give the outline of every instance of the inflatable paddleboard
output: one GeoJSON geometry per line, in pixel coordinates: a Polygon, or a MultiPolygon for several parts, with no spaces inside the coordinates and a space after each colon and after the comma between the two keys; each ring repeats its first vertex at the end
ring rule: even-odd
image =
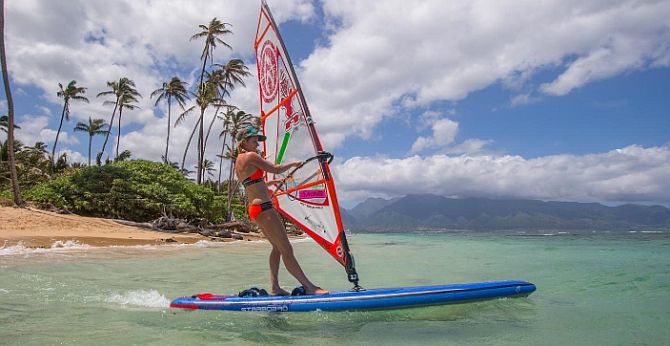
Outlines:
{"type": "Polygon", "coordinates": [[[265,291],[256,289],[254,294],[240,293],[247,296],[233,295],[217,295],[206,293],[174,299],[170,304],[170,308],[213,310],[254,311],[286,312],[313,311],[355,311],[396,309],[448,304],[465,303],[507,297],[522,297],[527,296],[536,290],[536,285],[523,281],[499,281],[490,282],[411,287],[371,289],[362,291],[335,291],[325,295],[269,296],[263,295],[265,291]]]}

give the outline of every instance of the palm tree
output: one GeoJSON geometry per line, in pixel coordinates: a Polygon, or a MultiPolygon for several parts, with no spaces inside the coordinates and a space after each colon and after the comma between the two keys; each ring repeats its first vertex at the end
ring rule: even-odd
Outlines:
{"type": "Polygon", "coordinates": [[[61,154],[55,162],[54,169],[53,167],[54,172],[58,172],[68,168],[67,153],[65,152],[61,154]]]}
{"type": "Polygon", "coordinates": [[[202,29],[202,31],[193,35],[190,39],[191,41],[196,39],[205,38],[205,44],[201,56],[203,63],[200,76],[200,83],[202,85],[207,61],[213,57],[213,52],[217,45],[217,44],[221,44],[227,48],[232,49],[230,45],[222,40],[219,36],[229,35],[233,33],[226,26],[231,24],[222,22],[215,17],[210,21],[208,26],[202,24],[198,27],[202,29]]]}
{"type": "Polygon", "coordinates": [[[162,88],[157,89],[152,92],[150,97],[158,96],[155,103],[156,107],[162,100],[166,100],[168,105],[167,134],[165,153],[163,159],[165,163],[170,163],[168,154],[169,148],[170,133],[171,123],[171,101],[173,97],[184,111],[185,107],[185,102],[190,98],[186,89],[187,83],[182,81],[176,75],[168,82],[164,82],[162,88]]]}
{"type": "MultiPolygon", "coordinates": [[[[183,169],[190,144],[197,129],[201,127],[202,120],[206,109],[211,105],[220,102],[217,95],[216,86],[208,81],[206,81],[193,96],[195,98],[196,104],[200,109],[200,115],[192,132],[187,143],[183,156],[182,164],[181,168],[183,169]]],[[[175,122],[175,126],[180,125],[195,108],[197,106],[193,106],[181,113],[175,122]]],[[[198,166],[202,168],[202,161],[201,152],[198,150],[198,166]]],[[[197,175],[197,183],[200,184],[201,170],[197,175]]]]}
{"type": "MultiPolygon", "coordinates": [[[[0,162],[5,161],[9,161],[9,141],[8,139],[3,142],[0,142],[0,162]]],[[[14,153],[20,152],[23,148],[23,146],[24,146],[22,142],[16,139],[14,139],[13,143],[13,147],[14,153]]]]}
{"type": "Polygon", "coordinates": [[[89,134],[88,157],[88,165],[91,166],[91,150],[92,140],[93,136],[105,134],[108,130],[109,125],[105,123],[103,119],[98,119],[92,120],[90,116],[88,124],[79,121],[73,131],[86,132],[89,134]]]}
{"type": "Polygon", "coordinates": [[[36,152],[43,156],[48,155],[46,143],[39,141],[37,142],[36,142],[34,146],[28,149],[36,152]]]}
{"type": "Polygon", "coordinates": [[[14,107],[9,82],[5,44],[4,28],[5,24],[4,9],[4,0],[0,0],[0,63],[2,71],[3,82],[8,106],[7,131],[8,135],[7,139],[8,145],[8,158],[10,170],[10,176],[13,194],[14,202],[17,206],[23,206],[24,204],[21,198],[16,167],[16,163],[14,153],[14,107]]]}
{"type": "MultiPolygon", "coordinates": [[[[234,89],[237,84],[241,85],[245,87],[244,78],[251,75],[241,59],[232,59],[225,65],[213,64],[219,68],[212,73],[213,77],[212,80],[216,83],[220,97],[223,101],[223,97],[230,96],[230,92],[234,89]]],[[[203,154],[205,151],[208,138],[215,120],[218,117],[214,116],[208,128],[204,143],[203,154]]],[[[215,113],[216,116],[221,106],[217,106],[215,113]]]]}
{"type": "MultiPolygon", "coordinates": [[[[199,25],[202,31],[193,35],[190,40],[205,38],[205,44],[201,56],[203,63],[201,70],[200,79],[199,90],[203,89],[205,69],[207,65],[207,61],[213,57],[213,52],[217,45],[217,44],[221,44],[231,49],[233,48],[219,37],[233,33],[226,26],[231,24],[221,22],[215,17],[210,21],[209,25],[199,25]]],[[[199,134],[198,139],[199,147],[197,177],[197,183],[200,183],[202,176],[202,161],[204,158],[204,112],[201,112],[199,120],[199,134]]]]}
{"type": "MultiPolygon", "coordinates": [[[[7,133],[8,133],[9,123],[8,117],[7,115],[4,115],[0,116],[0,131],[7,133]]],[[[21,127],[15,124],[14,125],[14,129],[20,129],[21,127]]]]}
{"type": "Polygon", "coordinates": [[[105,151],[111,129],[115,118],[116,112],[119,106],[119,102],[122,96],[127,92],[129,88],[131,89],[135,87],[134,82],[126,77],[122,77],[117,81],[108,81],[107,86],[111,89],[100,93],[96,96],[98,97],[110,95],[114,95],[115,99],[113,102],[108,100],[103,102],[104,105],[114,104],[114,110],[113,110],[109,124],[109,129],[105,137],[101,152],[97,156],[96,161],[100,162],[102,155],[105,151]]]}
{"type": "Polygon", "coordinates": [[[121,126],[122,112],[124,108],[130,110],[139,108],[140,107],[132,103],[138,103],[137,97],[142,98],[141,94],[135,89],[130,86],[118,100],[119,115],[118,122],[118,128],[116,148],[116,153],[115,157],[119,157],[119,150],[121,131],[121,126]]]}
{"type": "MultiPolygon", "coordinates": [[[[247,126],[252,126],[255,122],[253,116],[241,110],[233,112],[230,117],[229,133],[231,137],[231,145],[230,149],[232,153],[236,152],[236,138],[239,131],[247,126]]],[[[228,216],[227,220],[231,221],[232,215],[232,209],[231,209],[233,189],[232,188],[233,175],[236,155],[230,155],[231,165],[230,163],[228,182],[228,197],[227,206],[228,216]]]]}
{"type": "Polygon", "coordinates": [[[58,83],[60,89],[57,93],[58,97],[63,99],[64,103],[59,126],[53,148],[52,149],[52,157],[55,157],[55,153],[58,140],[62,127],[64,119],[69,121],[70,111],[70,101],[79,101],[88,103],[89,101],[86,97],[82,96],[86,91],[86,88],[82,87],[77,87],[75,80],[71,80],[68,84],[64,90],[62,83],[58,83]]]}
{"type": "Polygon", "coordinates": [[[129,150],[124,150],[123,152],[115,157],[114,162],[122,162],[126,161],[130,159],[132,154],[129,150]]]}
{"type": "Polygon", "coordinates": [[[204,160],[203,161],[203,165],[204,172],[206,172],[209,176],[213,177],[214,175],[215,170],[214,166],[214,162],[211,161],[207,159],[206,159],[204,160]]]}

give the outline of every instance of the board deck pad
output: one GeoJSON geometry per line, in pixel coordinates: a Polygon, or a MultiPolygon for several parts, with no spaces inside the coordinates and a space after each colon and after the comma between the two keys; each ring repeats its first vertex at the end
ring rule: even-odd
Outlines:
{"type": "Polygon", "coordinates": [[[536,285],[525,281],[498,281],[490,282],[410,287],[369,289],[362,291],[333,291],[326,295],[275,296],[240,297],[236,295],[219,295],[206,293],[174,299],[170,305],[171,308],[188,309],[244,311],[290,312],[307,311],[356,311],[398,309],[437,305],[464,303],[508,297],[521,297],[528,296],[536,290],[536,285]]]}

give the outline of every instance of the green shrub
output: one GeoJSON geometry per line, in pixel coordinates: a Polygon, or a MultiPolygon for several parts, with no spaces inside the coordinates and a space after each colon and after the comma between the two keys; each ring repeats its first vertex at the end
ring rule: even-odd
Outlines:
{"type": "Polygon", "coordinates": [[[161,163],[142,160],[134,160],[99,166],[91,166],[82,168],[71,174],[38,185],[26,192],[26,198],[42,205],[52,205],[80,214],[104,217],[113,217],[138,221],[146,221],[159,217],[163,211],[180,218],[205,218],[217,222],[222,221],[225,216],[225,196],[215,196],[213,191],[190,181],[174,168],[161,163]]]}

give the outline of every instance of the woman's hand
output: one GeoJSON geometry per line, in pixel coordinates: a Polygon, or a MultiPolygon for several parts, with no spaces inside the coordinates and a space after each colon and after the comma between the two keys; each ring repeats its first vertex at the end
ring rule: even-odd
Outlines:
{"type": "Polygon", "coordinates": [[[279,179],[274,179],[276,180],[271,180],[267,182],[268,187],[269,186],[272,186],[277,187],[282,185],[283,184],[283,180],[279,179]]]}

